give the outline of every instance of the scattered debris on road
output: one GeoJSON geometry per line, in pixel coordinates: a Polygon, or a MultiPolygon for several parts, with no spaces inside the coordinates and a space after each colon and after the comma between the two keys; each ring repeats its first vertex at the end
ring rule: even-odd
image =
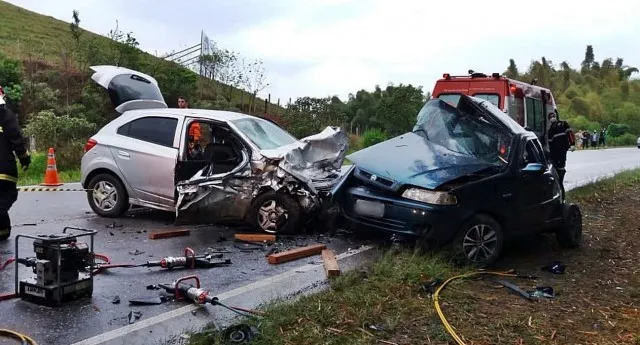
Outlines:
{"type": "Polygon", "coordinates": [[[189,236],[190,234],[190,230],[184,229],[177,229],[179,230],[158,231],[149,233],[149,239],[161,239],[174,237],[185,236],[189,236]]]}
{"type": "Polygon", "coordinates": [[[290,250],[269,255],[268,258],[268,262],[271,264],[278,264],[310,256],[315,255],[321,254],[322,250],[326,249],[326,245],[322,244],[317,244],[304,247],[301,247],[290,250]]]}
{"type": "Polygon", "coordinates": [[[274,235],[262,234],[252,234],[236,233],[234,236],[236,240],[248,242],[264,242],[271,243],[276,242],[276,236],[274,235]]]}
{"type": "Polygon", "coordinates": [[[323,249],[321,254],[326,275],[329,278],[333,278],[339,276],[341,272],[333,250],[327,249],[323,249]]]}
{"type": "Polygon", "coordinates": [[[133,250],[135,251],[129,251],[129,254],[134,255],[140,255],[146,253],[143,251],[141,251],[137,249],[133,250]]]}
{"type": "Polygon", "coordinates": [[[554,261],[540,268],[543,270],[556,274],[564,274],[566,269],[566,265],[559,261],[554,261]]]}
{"type": "Polygon", "coordinates": [[[129,324],[133,324],[133,323],[141,318],[142,314],[140,311],[135,311],[131,310],[128,315],[128,320],[129,324]]]}

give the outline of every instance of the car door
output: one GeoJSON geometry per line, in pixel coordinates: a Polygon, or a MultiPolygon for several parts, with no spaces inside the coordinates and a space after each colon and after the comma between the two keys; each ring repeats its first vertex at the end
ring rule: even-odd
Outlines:
{"type": "Polygon", "coordinates": [[[118,140],[111,147],[112,153],[122,174],[134,191],[141,202],[173,211],[174,203],[174,174],[178,152],[180,133],[177,129],[182,127],[181,117],[164,114],[149,113],[140,116],[124,124],[117,129],[118,140]]]}
{"type": "Polygon", "coordinates": [[[175,171],[176,187],[175,203],[177,216],[185,215],[189,218],[205,215],[205,219],[212,220],[237,219],[246,215],[253,199],[253,194],[256,190],[255,178],[252,174],[250,161],[253,148],[234,130],[227,123],[205,119],[186,118],[181,127],[181,134],[178,139],[180,151],[175,171]],[[189,127],[195,122],[199,123],[202,135],[201,140],[204,145],[203,160],[190,161],[187,155],[189,127]],[[223,146],[230,148],[235,158],[233,164],[219,164],[219,156],[208,150],[217,143],[227,143],[223,146]],[[225,132],[224,139],[216,138],[221,132],[225,132]]]}
{"type": "Polygon", "coordinates": [[[518,215],[516,223],[518,231],[526,231],[539,226],[546,220],[545,213],[545,202],[547,191],[550,186],[550,174],[553,179],[552,172],[546,164],[542,151],[536,145],[537,139],[531,138],[525,138],[521,148],[516,181],[517,189],[513,192],[516,196],[517,200],[518,215]],[[531,173],[521,170],[531,163],[545,164],[545,171],[538,173],[531,173]]]}
{"type": "Polygon", "coordinates": [[[544,222],[554,216],[553,213],[556,209],[554,202],[557,199],[561,197],[561,193],[560,186],[557,181],[557,175],[554,173],[553,168],[549,161],[546,159],[542,145],[538,139],[532,139],[533,146],[540,158],[541,163],[545,166],[545,170],[541,178],[542,182],[539,190],[540,194],[542,214],[541,222],[544,222]]]}

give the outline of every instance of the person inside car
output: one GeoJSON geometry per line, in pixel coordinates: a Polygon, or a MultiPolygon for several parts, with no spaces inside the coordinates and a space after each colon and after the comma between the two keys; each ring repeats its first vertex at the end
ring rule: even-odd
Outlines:
{"type": "MultiPolygon", "coordinates": [[[[189,159],[196,160],[202,159],[202,151],[200,143],[201,135],[200,127],[200,123],[195,122],[190,125],[188,135],[188,155],[189,159]]],[[[188,103],[185,97],[181,96],[178,99],[178,107],[181,109],[188,109],[188,103]]]]}

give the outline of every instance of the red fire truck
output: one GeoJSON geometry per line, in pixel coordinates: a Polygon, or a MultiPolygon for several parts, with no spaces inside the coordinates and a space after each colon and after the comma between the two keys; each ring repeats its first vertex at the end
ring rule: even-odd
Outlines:
{"type": "Polygon", "coordinates": [[[432,97],[441,99],[453,105],[457,104],[461,94],[486,99],[502,110],[524,127],[536,133],[545,147],[547,146],[546,134],[549,126],[547,118],[548,113],[556,110],[555,100],[550,90],[536,85],[536,79],[530,83],[526,83],[505,77],[498,73],[494,73],[489,76],[485,74],[469,71],[469,75],[461,76],[453,76],[447,73],[443,74],[443,78],[437,81],[432,93],[432,97]]]}

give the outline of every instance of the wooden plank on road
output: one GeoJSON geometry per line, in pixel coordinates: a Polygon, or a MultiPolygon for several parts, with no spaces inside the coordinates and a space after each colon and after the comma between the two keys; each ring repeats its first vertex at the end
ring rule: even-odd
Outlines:
{"type": "Polygon", "coordinates": [[[268,258],[268,262],[271,264],[277,264],[294,260],[314,255],[321,254],[322,250],[326,249],[326,245],[322,244],[318,244],[309,246],[297,248],[287,251],[269,255],[268,258]]]}
{"type": "Polygon", "coordinates": [[[248,242],[267,242],[272,243],[276,241],[276,237],[275,235],[263,234],[254,234],[236,233],[234,236],[236,240],[238,240],[248,242]]]}
{"type": "Polygon", "coordinates": [[[334,251],[330,249],[322,250],[321,256],[322,256],[323,263],[327,277],[327,278],[331,278],[336,277],[340,275],[340,270],[335,255],[334,251]]]}
{"type": "Polygon", "coordinates": [[[185,229],[181,229],[179,230],[158,231],[149,233],[149,239],[158,239],[169,238],[173,237],[186,236],[190,235],[190,230],[185,229]]]}

